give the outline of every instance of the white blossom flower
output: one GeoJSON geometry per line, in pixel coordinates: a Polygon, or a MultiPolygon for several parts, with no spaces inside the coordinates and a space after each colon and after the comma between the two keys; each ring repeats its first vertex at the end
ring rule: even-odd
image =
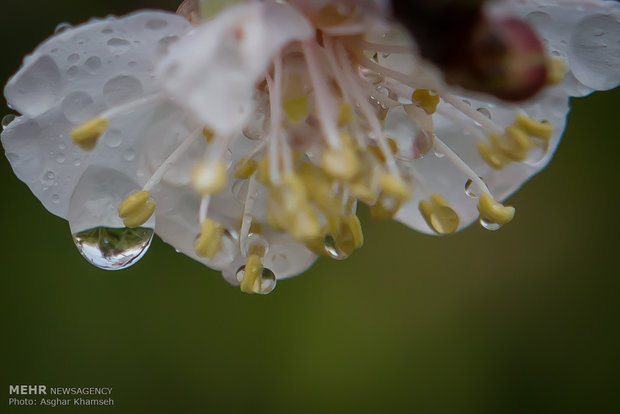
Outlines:
{"type": "MultiPolygon", "coordinates": [[[[546,85],[527,101],[509,102],[493,97],[493,84],[469,92],[443,64],[427,58],[429,48],[392,19],[390,1],[334,1],[244,1],[221,10],[217,15],[201,19],[197,0],[187,0],[180,11],[189,19],[168,12],[144,11],[122,17],[97,20],[59,32],[39,46],[7,84],[4,95],[19,117],[3,122],[2,144],[15,173],[52,213],[68,220],[78,248],[96,266],[116,270],[135,263],[149,247],[153,231],[181,252],[223,273],[226,280],[249,293],[270,293],[277,281],[304,272],[320,254],[343,260],[364,243],[356,209],[358,201],[368,204],[376,219],[396,218],[410,227],[429,234],[451,234],[478,220],[485,228],[496,229],[512,220],[514,208],[499,204],[549,162],[564,130],[570,97],[615,87],[620,81],[620,7],[616,2],[599,0],[507,0],[485,3],[484,16],[501,27],[506,40],[530,53],[516,57],[506,72],[537,70],[546,85]],[[511,18],[520,18],[530,23],[542,41],[530,37],[530,29],[511,18]]],[[[436,21],[438,31],[451,31],[436,21]]]]}

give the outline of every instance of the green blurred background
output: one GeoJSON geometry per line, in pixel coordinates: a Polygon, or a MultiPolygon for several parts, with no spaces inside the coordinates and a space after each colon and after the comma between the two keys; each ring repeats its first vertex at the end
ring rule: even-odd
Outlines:
{"type": "MultiPolygon", "coordinates": [[[[46,212],[26,187],[14,177],[4,156],[0,161],[2,230],[2,371],[6,399],[0,406],[5,411],[9,384],[46,384],[50,386],[114,386],[115,408],[84,408],[71,411],[157,412],[346,413],[404,412],[427,413],[620,413],[620,267],[618,263],[618,155],[620,151],[620,90],[574,101],[566,137],[550,166],[510,200],[519,209],[515,222],[495,233],[473,227],[453,237],[435,238],[419,234],[396,223],[373,222],[363,213],[367,245],[345,263],[322,259],[303,276],[281,283],[270,297],[252,297],[241,294],[218,275],[157,240],[141,263],[123,272],[103,272],[87,264],[76,251],[66,222],[46,212]]],[[[3,49],[0,79],[6,79],[19,67],[22,58],[62,22],[79,23],[89,18],[146,7],[175,9],[175,1],[169,0],[5,1],[0,21],[3,49]]],[[[10,407],[10,411],[22,412],[50,410],[10,407]]]]}

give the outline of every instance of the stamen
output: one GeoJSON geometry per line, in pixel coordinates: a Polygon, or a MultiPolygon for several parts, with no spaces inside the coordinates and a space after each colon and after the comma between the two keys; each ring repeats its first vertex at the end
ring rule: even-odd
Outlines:
{"type": "Polygon", "coordinates": [[[217,193],[221,191],[226,187],[228,179],[227,174],[227,167],[222,161],[208,161],[196,167],[192,175],[192,183],[196,191],[200,194],[205,195],[209,195],[217,193]]]}
{"type": "Polygon", "coordinates": [[[274,60],[274,81],[268,75],[266,78],[269,94],[271,116],[269,140],[270,167],[269,174],[273,183],[277,185],[280,181],[280,176],[278,167],[279,161],[278,151],[279,143],[279,138],[282,121],[282,105],[281,101],[282,89],[282,60],[279,54],[274,60]]]}
{"type": "Polygon", "coordinates": [[[458,229],[460,220],[456,212],[452,209],[447,201],[442,197],[434,193],[430,198],[430,202],[425,200],[420,202],[419,209],[430,228],[434,230],[437,233],[442,235],[455,233],[458,229]]]}
{"type": "Polygon", "coordinates": [[[567,71],[567,67],[565,61],[561,59],[557,58],[551,58],[547,60],[547,84],[553,86],[559,85],[564,81],[567,71]]]}
{"type": "Polygon", "coordinates": [[[201,232],[195,242],[194,247],[195,251],[198,256],[207,258],[214,259],[221,249],[223,234],[224,236],[224,228],[219,224],[211,220],[203,220],[201,228],[201,232]]]}
{"type": "Polygon", "coordinates": [[[80,147],[83,151],[90,151],[95,148],[98,140],[106,131],[108,129],[109,123],[107,118],[95,118],[76,128],[71,132],[71,136],[74,143],[80,147]]]}
{"type": "Polygon", "coordinates": [[[317,56],[316,44],[312,41],[306,41],[301,43],[302,48],[307,65],[310,78],[315,94],[316,109],[318,113],[318,119],[328,144],[332,147],[338,149],[341,147],[340,136],[338,132],[337,125],[334,114],[338,112],[333,110],[334,106],[327,86],[327,82],[323,77],[322,71],[319,65],[319,60],[317,56]]]}
{"type": "Polygon", "coordinates": [[[337,44],[338,51],[335,51],[334,46],[329,38],[326,39],[326,49],[328,53],[334,53],[340,65],[348,76],[344,79],[349,85],[350,89],[360,109],[368,121],[374,134],[378,144],[385,158],[388,168],[393,175],[398,175],[398,169],[394,158],[392,154],[384,132],[375,113],[355,80],[356,76],[350,65],[343,44],[337,44]]]}
{"type": "Polygon", "coordinates": [[[514,207],[508,206],[504,206],[493,199],[490,194],[486,193],[480,197],[480,199],[478,207],[481,219],[489,223],[493,223],[502,226],[510,222],[514,218],[515,212],[514,207]]]}
{"type": "Polygon", "coordinates": [[[412,102],[417,106],[421,108],[429,115],[431,115],[435,113],[440,102],[440,97],[432,91],[425,89],[417,89],[412,95],[412,102]]]}
{"type": "Polygon", "coordinates": [[[149,191],[141,191],[131,195],[119,206],[118,211],[119,217],[123,219],[126,227],[139,227],[148,221],[155,211],[157,203],[149,201],[151,199],[151,195],[149,191]]]}

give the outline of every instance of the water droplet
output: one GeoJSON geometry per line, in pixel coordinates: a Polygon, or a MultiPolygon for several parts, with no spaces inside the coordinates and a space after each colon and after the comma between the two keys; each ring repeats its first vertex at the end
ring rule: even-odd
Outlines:
{"type": "Polygon", "coordinates": [[[479,194],[475,193],[473,189],[474,185],[473,181],[470,179],[468,179],[465,184],[465,191],[466,195],[472,198],[479,198],[479,194]]]}
{"type": "Polygon", "coordinates": [[[214,259],[208,261],[216,267],[220,268],[224,268],[232,264],[236,256],[239,252],[238,247],[238,237],[236,232],[228,229],[223,233],[222,242],[220,250],[214,259]]]}
{"type": "Polygon", "coordinates": [[[54,183],[55,177],[55,173],[51,171],[47,171],[44,175],[41,181],[41,183],[45,189],[49,187],[54,183]]]}
{"type": "Polygon", "coordinates": [[[4,116],[1,121],[2,128],[3,130],[7,128],[9,125],[16,117],[14,114],[8,114],[4,116]]]}
{"type": "Polygon", "coordinates": [[[480,221],[481,226],[488,230],[493,231],[495,231],[502,227],[499,224],[487,221],[481,218],[480,217],[479,223],[480,221]]]}
{"type": "Polygon", "coordinates": [[[125,75],[120,75],[111,79],[104,85],[103,90],[104,99],[109,106],[113,106],[138,98],[143,92],[143,87],[141,82],[136,77],[125,75]]]}
{"type": "Polygon", "coordinates": [[[58,146],[58,147],[60,150],[64,150],[66,148],[64,144],[62,143],[61,142],[58,146]]]}
{"type": "Polygon", "coordinates": [[[82,255],[88,262],[97,267],[104,270],[121,270],[129,267],[138,262],[146,252],[150,246],[154,232],[152,228],[119,228],[97,227],[73,234],[73,239],[77,248],[82,255]]]}
{"type": "Polygon", "coordinates": [[[58,204],[60,201],[60,196],[57,194],[53,194],[52,197],[52,202],[56,204],[58,204]]]}
{"type": "Polygon", "coordinates": [[[71,66],[71,67],[67,69],[66,74],[69,80],[75,79],[75,78],[79,76],[80,71],[78,67],[76,66],[71,66]]]}
{"type": "Polygon", "coordinates": [[[108,48],[109,47],[112,54],[120,54],[124,53],[131,47],[131,43],[128,41],[124,39],[118,38],[112,38],[107,41],[108,48]]]}
{"type": "Polygon", "coordinates": [[[54,32],[55,34],[59,34],[64,32],[72,28],[72,26],[70,23],[64,22],[57,25],[54,32]]]}
{"type": "Polygon", "coordinates": [[[111,148],[115,148],[119,146],[122,142],[122,134],[120,130],[115,129],[111,129],[107,131],[103,137],[103,140],[107,146],[111,148]]]}
{"type": "Polygon", "coordinates": [[[441,158],[445,157],[445,154],[437,150],[435,150],[434,153],[437,158],[441,158]]]}
{"type": "Polygon", "coordinates": [[[429,218],[428,223],[433,230],[439,234],[450,234],[454,233],[458,230],[460,221],[458,216],[456,212],[451,208],[446,206],[439,206],[434,209],[429,218]]]}
{"type": "Polygon", "coordinates": [[[324,249],[328,256],[334,259],[339,260],[344,260],[350,256],[350,252],[347,252],[340,248],[340,247],[332,235],[327,234],[324,239],[324,249]]]}
{"type": "Polygon", "coordinates": [[[98,72],[101,68],[102,67],[102,63],[99,57],[95,56],[91,56],[93,57],[88,58],[85,63],[84,65],[86,68],[90,73],[94,73],[98,72]]]}
{"type": "MultiPolygon", "coordinates": [[[[267,268],[263,268],[262,274],[255,282],[252,288],[253,293],[265,295],[271,293],[275,288],[277,283],[277,279],[275,274],[271,270],[267,268]]],[[[245,275],[245,265],[237,269],[236,277],[239,282],[243,282],[245,275]]]]}
{"type": "Polygon", "coordinates": [[[64,98],[62,104],[62,110],[66,119],[75,124],[78,125],[83,123],[92,117],[96,115],[94,101],[88,93],[83,91],[77,91],[71,93],[64,98]]]}
{"type": "Polygon", "coordinates": [[[482,108],[478,108],[477,111],[484,115],[488,118],[491,119],[491,114],[489,110],[487,108],[481,107],[482,108]]]}
{"type": "Polygon", "coordinates": [[[61,76],[60,69],[52,57],[46,54],[40,57],[33,62],[29,59],[17,76],[7,86],[5,90],[6,97],[25,115],[31,118],[35,118],[46,112],[58,103],[63,85],[61,81],[61,76]]]}
{"type": "Polygon", "coordinates": [[[73,161],[73,165],[77,167],[79,167],[81,165],[81,161],[80,159],[76,159],[73,161]]]}
{"type": "Polygon", "coordinates": [[[67,58],[67,62],[71,63],[75,63],[79,61],[80,59],[80,55],[76,53],[72,53],[74,54],[70,54],[67,58]]]}
{"type": "Polygon", "coordinates": [[[128,196],[141,188],[125,174],[117,170],[98,166],[90,166],[82,175],[70,199],[68,217],[69,225],[76,244],[82,255],[91,263],[103,269],[115,270],[125,268],[136,262],[144,253],[148,247],[152,238],[155,225],[155,218],[154,214],[141,228],[129,229],[125,228],[123,221],[118,215],[118,207],[128,196]]]}
{"type": "Polygon", "coordinates": [[[58,153],[55,159],[57,163],[62,164],[66,159],[65,155],[62,153],[58,153]]]}
{"type": "Polygon", "coordinates": [[[131,161],[135,159],[135,151],[132,149],[128,149],[124,152],[123,156],[126,161],[131,161]]]}

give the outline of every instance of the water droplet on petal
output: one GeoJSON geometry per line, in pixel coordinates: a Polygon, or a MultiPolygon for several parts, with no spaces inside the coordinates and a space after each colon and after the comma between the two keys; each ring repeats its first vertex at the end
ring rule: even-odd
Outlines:
{"type": "Polygon", "coordinates": [[[148,249],[151,243],[154,232],[152,228],[119,228],[97,227],[73,234],[73,239],[79,251],[88,262],[101,269],[106,270],[121,270],[129,267],[136,263],[141,259],[148,249]]]}
{"type": "Polygon", "coordinates": [[[59,153],[58,155],[57,153],[56,159],[55,157],[57,163],[61,164],[64,163],[64,162],[66,158],[64,154],[63,153],[59,153]]]}
{"type": "Polygon", "coordinates": [[[111,107],[138,98],[143,92],[143,87],[141,82],[136,77],[125,75],[120,75],[109,80],[103,87],[103,94],[107,105],[111,107]]]}
{"type": "Polygon", "coordinates": [[[120,130],[115,129],[111,129],[107,131],[103,137],[103,140],[107,146],[111,148],[115,148],[119,146],[122,142],[122,134],[120,130]]]}
{"type": "Polygon", "coordinates": [[[55,34],[59,34],[64,32],[72,28],[72,26],[70,23],[64,22],[57,25],[54,32],[55,34]]]}
{"type": "Polygon", "coordinates": [[[113,38],[108,40],[107,44],[109,47],[112,54],[121,54],[125,52],[131,47],[131,43],[128,41],[124,39],[118,38],[113,38]]]}
{"type": "Polygon", "coordinates": [[[246,246],[247,248],[246,255],[253,254],[257,254],[262,257],[266,256],[268,254],[270,245],[268,241],[260,234],[256,233],[250,233],[247,238],[246,246]]]}
{"type": "MultiPolygon", "coordinates": [[[[276,274],[267,268],[263,268],[261,276],[257,279],[252,288],[253,293],[265,295],[271,293],[275,289],[277,282],[276,274]]],[[[240,267],[237,271],[236,275],[237,281],[242,282],[245,276],[245,265],[240,267]]]]}
{"type": "Polygon", "coordinates": [[[482,227],[483,227],[488,230],[493,231],[495,231],[501,228],[501,225],[485,220],[481,218],[479,221],[482,227]]]}
{"type": "Polygon", "coordinates": [[[135,264],[144,254],[150,245],[155,225],[154,214],[141,228],[127,229],[118,214],[118,207],[129,195],[141,189],[126,175],[116,170],[97,166],[90,166],[84,173],[80,179],[70,199],[68,218],[71,231],[76,245],[81,254],[91,263],[100,268],[108,270],[119,270],[135,264]]]}
{"type": "Polygon", "coordinates": [[[488,118],[491,119],[491,114],[489,110],[486,108],[482,107],[477,109],[478,112],[484,115],[488,118]]]}
{"type": "Polygon", "coordinates": [[[328,256],[334,259],[339,260],[344,260],[348,258],[350,254],[339,248],[339,246],[331,234],[327,234],[324,239],[324,249],[328,256]]]}
{"type": "Polygon", "coordinates": [[[1,121],[2,128],[3,130],[7,128],[9,125],[16,117],[14,114],[8,114],[3,117],[1,121]]]}
{"type": "Polygon", "coordinates": [[[132,149],[128,149],[124,152],[123,156],[126,161],[131,161],[135,159],[135,151],[132,149]]]}

